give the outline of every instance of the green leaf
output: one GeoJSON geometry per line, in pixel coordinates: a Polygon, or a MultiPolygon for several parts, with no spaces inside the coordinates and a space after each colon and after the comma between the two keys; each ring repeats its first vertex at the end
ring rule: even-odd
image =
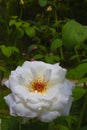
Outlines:
{"type": "Polygon", "coordinates": [[[63,26],[62,31],[62,38],[63,44],[65,47],[66,48],[70,50],[75,48],[76,45],[78,44],[80,44],[78,45],[83,44],[84,41],[87,40],[87,28],[74,20],[70,20],[63,26]]]}
{"type": "Polygon", "coordinates": [[[36,32],[34,28],[35,27],[29,27],[25,28],[25,33],[31,38],[35,36],[36,32]]]}
{"type": "Polygon", "coordinates": [[[71,127],[71,125],[77,123],[78,119],[76,115],[70,115],[65,117],[65,121],[67,121],[69,127],[71,127]]]}
{"type": "Polygon", "coordinates": [[[11,48],[10,47],[6,47],[3,45],[1,46],[0,47],[0,48],[2,52],[6,57],[10,57],[11,53],[11,48]]]}
{"type": "Polygon", "coordinates": [[[39,54],[38,54],[34,56],[33,57],[33,58],[38,60],[39,59],[43,58],[43,55],[39,54]]]}
{"type": "Polygon", "coordinates": [[[30,23],[28,22],[24,22],[23,25],[24,28],[26,28],[30,26],[30,23]]]}
{"type": "Polygon", "coordinates": [[[15,22],[15,25],[18,29],[22,24],[22,22],[15,22]]]}
{"type": "Polygon", "coordinates": [[[56,39],[52,42],[51,46],[51,50],[54,51],[58,48],[62,46],[62,40],[60,39],[56,39]]]}
{"type": "Polygon", "coordinates": [[[60,57],[58,55],[54,55],[52,56],[55,62],[56,60],[57,62],[60,61],[60,57]]]}
{"type": "Polygon", "coordinates": [[[39,25],[39,31],[44,32],[42,31],[46,30],[47,26],[45,25],[39,25]]]}
{"type": "Polygon", "coordinates": [[[10,47],[10,48],[12,51],[13,52],[19,53],[20,52],[19,49],[14,46],[15,47],[10,47]]]}
{"type": "Polygon", "coordinates": [[[6,57],[10,57],[12,53],[16,52],[19,53],[19,50],[15,47],[10,47],[12,46],[6,47],[5,45],[1,45],[0,48],[2,52],[6,57]]]}
{"type": "Polygon", "coordinates": [[[18,28],[17,31],[17,36],[19,39],[23,37],[24,35],[24,30],[22,28],[18,28]]]}
{"type": "Polygon", "coordinates": [[[33,43],[32,46],[31,44],[28,48],[28,51],[29,53],[33,51],[35,46],[33,43]]]}
{"type": "Polygon", "coordinates": [[[14,118],[10,117],[4,117],[6,118],[2,118],[1,129],[2,130],[19,130],[19,125],[18,121],[14,118]]]}
{"type": "Polygon", "coordinates": [[[74,87],[73,94],[74,100],[78,100],[83,97],[86,93],[87,92],[84,88],[76,87],[75,89],[74,87]]]}
{"type": "Polygon", "coordinates": [[[40,6],[43,7],[47,5],[47,0],[38,0],[40,6]]]}
{"type": "Polygon", "coordinates": [[[16,21],[17,20],[12,19],[11,21],[10,19],[9,26],[15,25],[16,21]]]}
{"type": "Polygon", "coordinates": [[[45,56],[45,61],[48,63],[54,63],[54,60],[52,56],[46,55],[45,56]]]}
{"type": "Polygon", "coordinates": [[[48,51],[47,50],[46,46],[42,45],[39,45],[40,50],[44,52],[48,51]]]}
{"type": "Polygon", "coordinates": [[[75,68],[71,70],[68,71],[68,76],[69,74],[71,78],[78,79],[85,78],[85,77],[87,74],[87,63],[83,63],[81,64],[80,64],[75,68]]]}
{"type": "Polygon", "coordinates": [[[58,56],[54,55],[46,55],[45,57],[45,61],[49,63],[54,63],[60,61],[60,57],[57,55],[58,56]]]}
{"type": "Polygon", "coordinates": [[[51,28],[51,26],[49,29],[54,36],[56,33],[57,33],[55,28],[51,28]]]}

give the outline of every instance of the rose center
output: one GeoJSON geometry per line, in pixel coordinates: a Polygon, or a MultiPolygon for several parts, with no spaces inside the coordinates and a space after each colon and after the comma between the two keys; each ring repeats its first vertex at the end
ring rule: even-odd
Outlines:
{"type": "Polygon", "coordinates": [[[31,82],[31,87],[32,91],[37,92],[41,92],[41,93],[45,91],[47,86],[47,83],[44,81],[39,80],[35,80],[31,82]]]}

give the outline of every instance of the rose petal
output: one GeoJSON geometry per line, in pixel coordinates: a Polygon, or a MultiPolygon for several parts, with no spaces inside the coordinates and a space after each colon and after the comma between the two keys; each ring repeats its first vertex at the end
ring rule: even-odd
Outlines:
{"type": "Polygon", "coordinates": [[[15,115],[15,112],[12,108],[12,107],[15,103],[15,102],[14,98],[12,94],[9,95],[5,97],[4,98],[10,109],[10,113],[11,115],[15,115]]]}
{"type": "Polygon", "coordinates": [[[51,75],[51,79],[50,80],[58,83],[63,82],[65,78],[66,70],[67,69],[63,69],[59,68],[61,69],[56,69],[56,71],[53,70],[51,75]]]}
{"type": "Polygon", "coordinates": [[[42,103],[40,100],[38,103],[32,103],[32,101],[28,100],[26,103],[29,108],[35,111],[46,109],[50,108],[51,104],[51,102],[50,101],[46,101],[45,99],[45,103],[43,99],[42,103]]]}
{"type": "Polygon", "coordinates": [[[72,89],[76,86],[68,80],[65,80],[64,82],[58,85],[59,88],[59,92],[66,96],[68,96],[72,95],[72,89]]]}
{"type": "Polygon", "coordinates": [[[67,115],[65,116],[69,115],[70,109],[72,104],[73,98],[70,97],[66,105],[64,105],[64,109],[61,110],[62,115],[67,115]]]}
{"type": "Polygon", "coordinates": [[[40,120],[44,122],[50,122],[55,119],[59,116],[60,116],[60,113],[56,111],[51,111],[53,112],[47,111],[42,113],[41,114],[39,117],[40,120]]]}
{"type": "Polygon", "coordinates": [[[65,95],[58,94],[58,96],[56,95],[54,100],[53,101],[53,105],[51,106],[51,110],[55,110],[60,112],[61,114],[61,110],[65,108],[63,107],[67,104],[68,100],[68,97],[64,96],[65,95]]]}
{"type": "Polygon", "coordinates": [[[29,109],[21,103],[17,103],[19,104],[14,104],[13,108],[11,108],[15,111],[16,115],[24,117],[34,118],[37,117],[38,113],[29,109]]]}
{"type": "Polygon", "coordinates": [[[9,80],[8,80],[4,82],[4,86],[5,84],[9,89],[10,84],[9,86],[9,80]]]}
{"type": "Polygon", "coordinates": [[[44,80],[47,82],[49,81],[51,76],[51,71],[52,73],[51,68],[50,70],[46,70],[43,75],[44,80]]]}

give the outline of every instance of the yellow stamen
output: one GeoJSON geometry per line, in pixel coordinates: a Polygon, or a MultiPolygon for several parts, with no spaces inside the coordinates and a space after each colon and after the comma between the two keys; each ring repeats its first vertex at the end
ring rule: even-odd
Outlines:
{"type": "Polygon", "coordinates": [[[47,82],[43,80],[38,79],[34,79],[34,80],[30,82],[31,90],[31,91],[36,92],[42,93],[46,91],[47,86],[47,82]]]}

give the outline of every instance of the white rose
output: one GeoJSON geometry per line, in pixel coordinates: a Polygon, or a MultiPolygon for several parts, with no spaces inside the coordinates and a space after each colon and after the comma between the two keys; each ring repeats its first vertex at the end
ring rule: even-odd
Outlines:
{"type": "Polygon", "coordinates": [[[25,61],[23,65],[21,67],[17,67],[17,69],[16,70],[11,72],[11,74],[9,78],[5,83],[6,86],[10,89],[12,93],[4,98],[10,109],[10,114],[14,116],[20,116],[27,119],[36,118],[36,117],[40,119],[41,121],[45,122],[49,122],[55,119],[59,116],[64,115],[68,115],[69,113],[72,102],[72,90],[74,86],[74,84],[73,84],[65,78],[66,71],[67,70],[59,66],[59,64],[48,64],[40,61],[36,61],[28,62],[30,61],[25,61]]]}

